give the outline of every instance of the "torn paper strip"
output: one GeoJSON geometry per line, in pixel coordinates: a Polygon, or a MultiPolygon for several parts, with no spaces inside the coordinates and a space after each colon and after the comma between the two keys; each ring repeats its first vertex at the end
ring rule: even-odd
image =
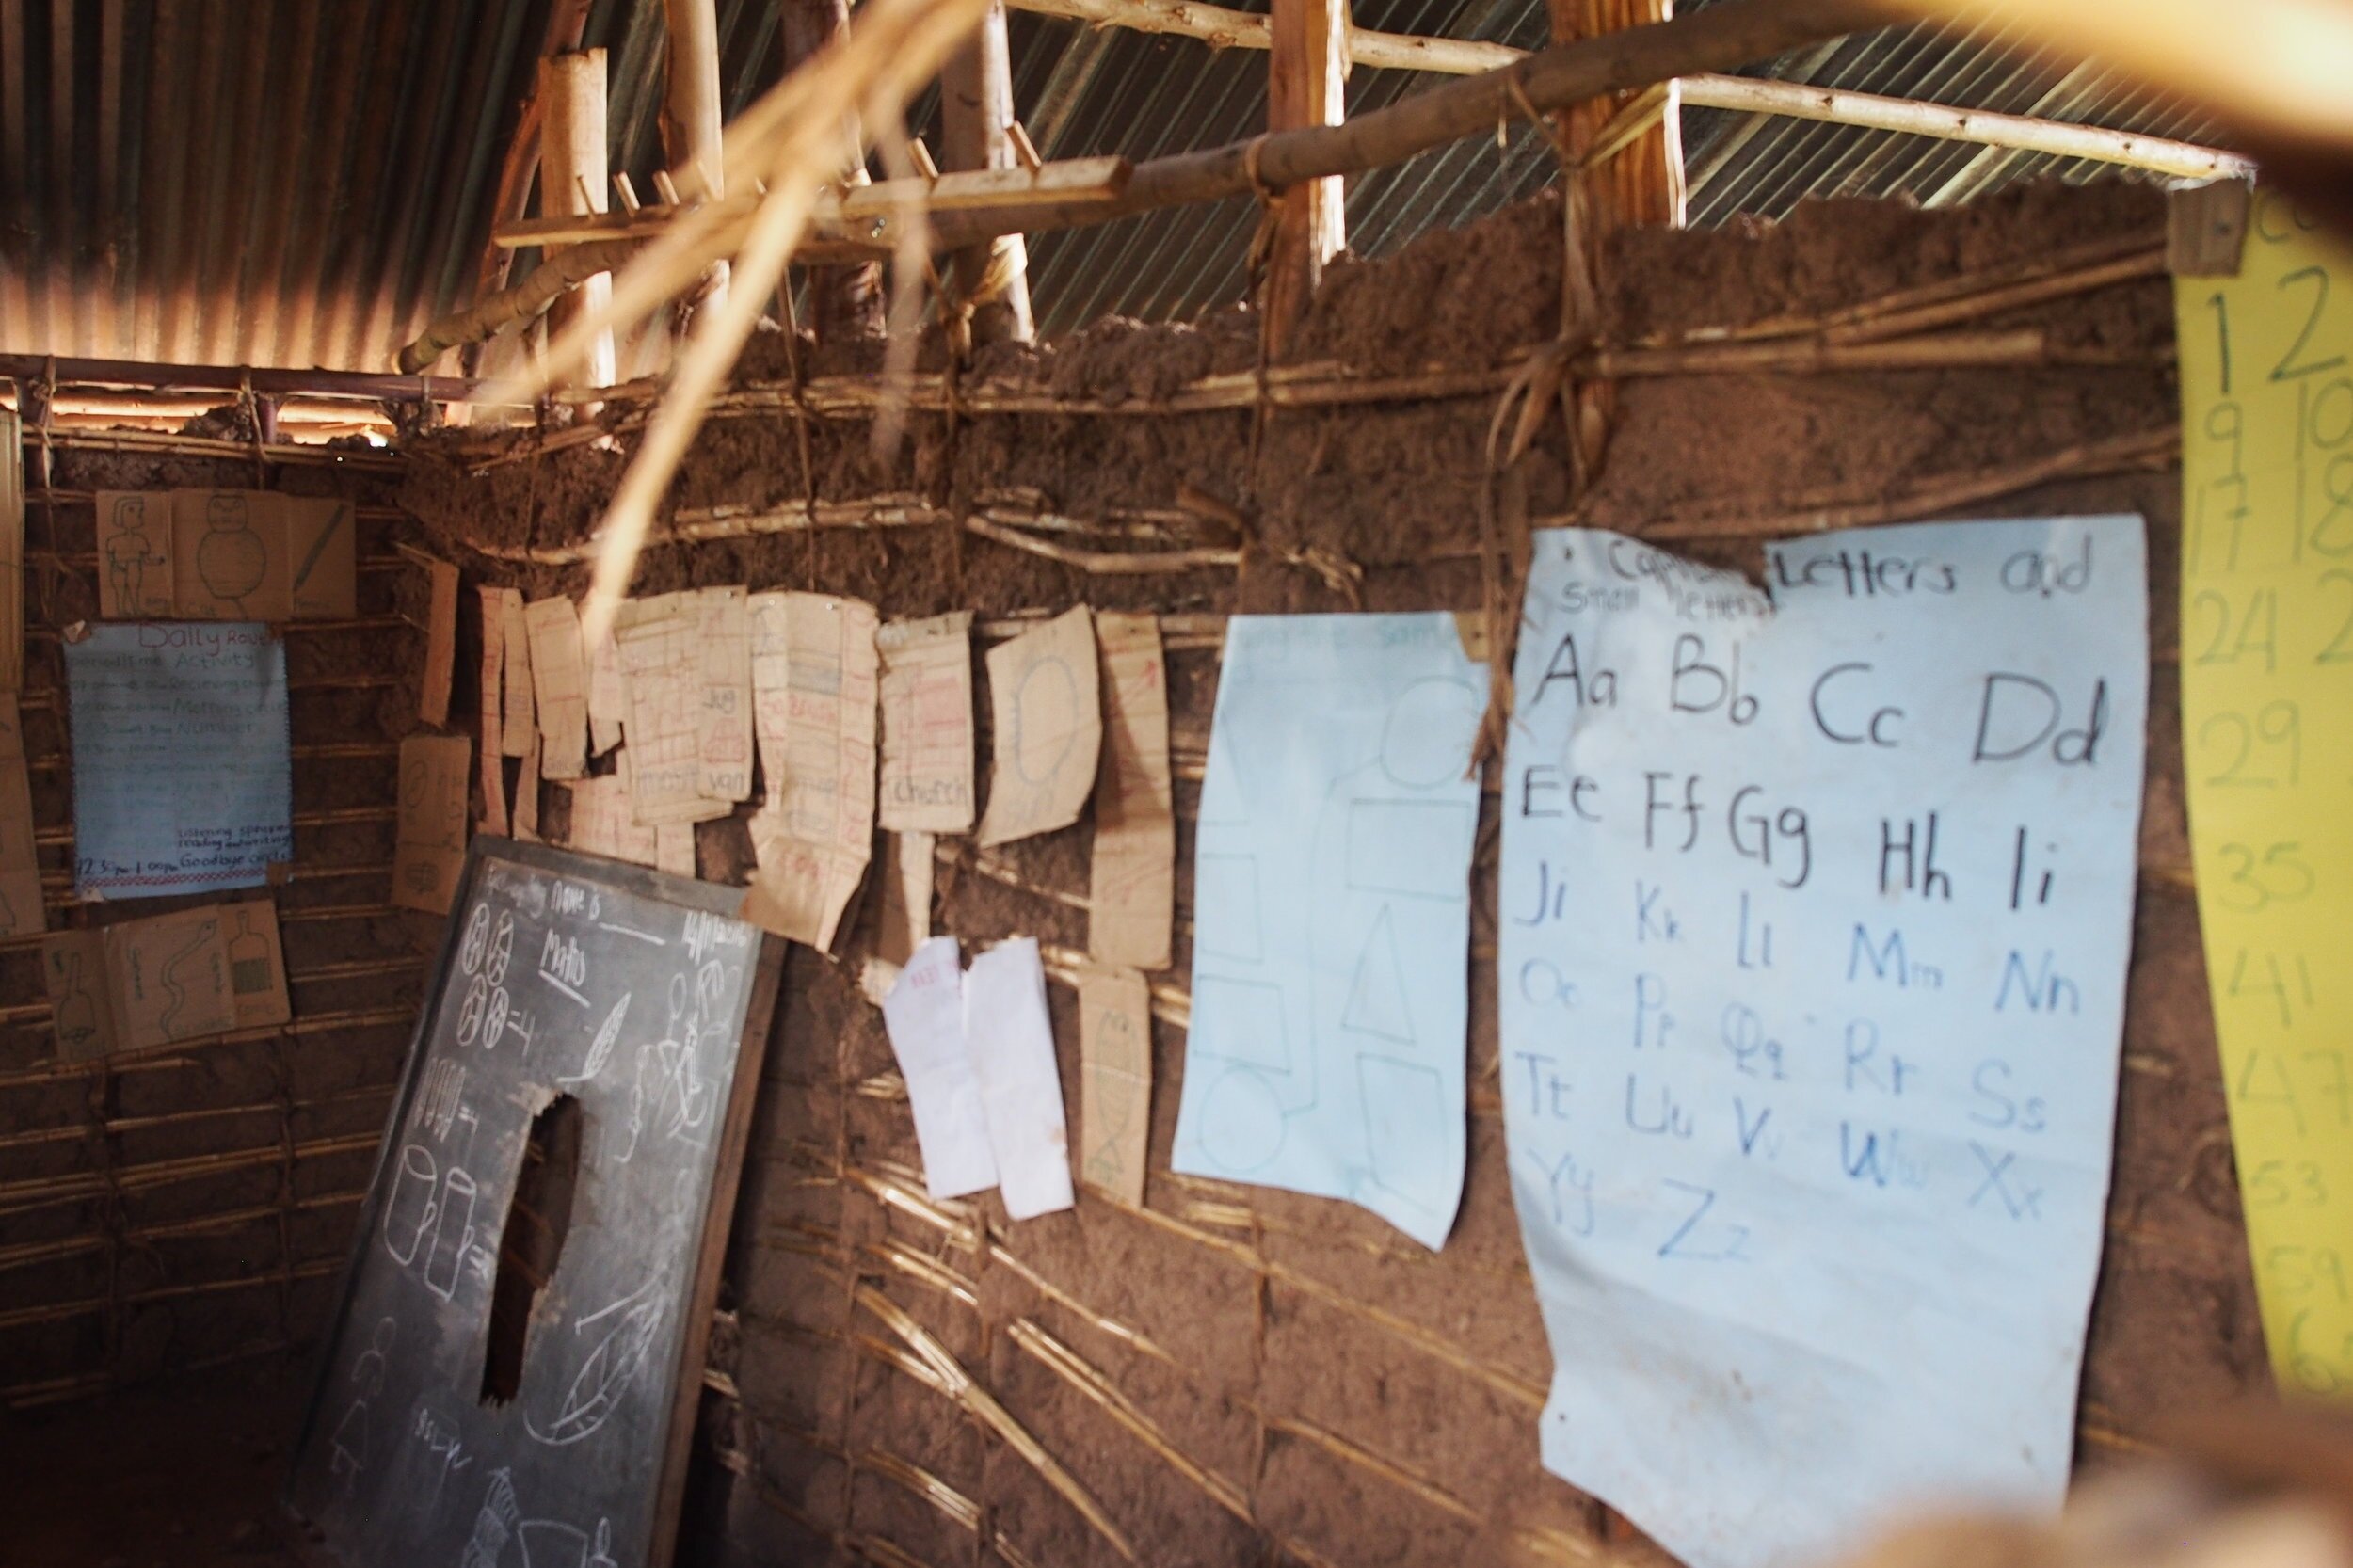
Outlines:
{"type": "Polygon", "coordinates": [[[544,778],[562,780],[581,777],[584,770],[588,727],[588,680],[577,607],[569,598],[557,596],[526,603],[524,615],[531,655],[531,670],[539,732],[543,742],[539,771],[544,778]]]}
{"type": "Polygon", "coordinates": [[[977,1077],[966,1048],[959,945],[952,936],[927,940],[906,964],[883,1003],[886,1027],[909,1095],[928,1193],[936,1200],[964,1196],[996,1186],[999,1180],[977,1077]]]}
{"type": "Polygon", "coordinates": [[[750,824],[760,868],[744,917],[778,935],[824,949],[831,948],[845,910],[862,880],[872,851],[875,791],[876,617],[871,605],[802,592],[756,595],[751,606],[754,712],[768,796],[750,824]]]}
{"type": "Polygon", "coordinates": [[[1104,683],[1105,734],[1096,796],[1089,907],[1089,952],[1103,963],[1146,970],[1165,968],[1171,961],[1174,879],[1175,826],[1168,735],[1166,673],[1157,618],[1149,615],[1105,613],[1096,618],[1104,683]]]}
{"type": "Polygon", "coordinates": [[[892,623],[879,628],[875,638],[881,664],[881,784],[877,818],[888,830],[954,834],[969,831],[974,822],[975,747],[970,652],[970,612],[959,612],[922,620],[892,623]]]}
{"type": "Polygon", "coordinates": [[[1018,1221],[1070,1208],[1074,1201],[1064,1101],[1038,947],[1033,937],[1005,941],[975,957],[964,983],[964,1031],[985,1114],[989,1141],[1008,1214],[1018,1221]]]}
{"type": "Polygon", "coordinates": [[[1082,1071],[1080,1129],[1081,1179],[1120,1202],[1138,1208],[1143,1206],[1150,1124],[1151,1048],[1149,991],[1144,975],[1133,968],[1082,970],[1079,977],[1082,1071]]]}

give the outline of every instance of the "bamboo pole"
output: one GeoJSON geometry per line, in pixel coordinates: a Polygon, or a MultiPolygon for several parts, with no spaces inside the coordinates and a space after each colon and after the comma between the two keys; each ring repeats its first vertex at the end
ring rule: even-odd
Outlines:
{"type": "MultiPolygon", "coordinates": [[[[1351,25],[1348,0],[1272,0],[1268,107],[1269,133],[1341,124],[1345,109],[1346,40],[1351,25]]],[[[1272,247],[1268,254],[1262,296],[1262,328],[1269,350],[1279,353],[1289,342],[1328,262],[1346,247],[1344,181],[1328,175],[1286,188],[1273,203],[1272,247]]]]}
{"type": "MultiPolygon", "coordinates": [[[[543,57],[539,63],[539,97],[544,106],[540,160],[540,203],[543,214],[604,212],[607,200],[606,55],[600,48],[543,57]]],[[[582,276],[576,290],[553,302],[550,327],[558,332],[575,319],[600,312],[609,302],[612,289],[609,271],[582,276]]],[[[612,384],[617,376],[614,339],[608,329],[597,338],[577,384],[601,388],[612,384]]]]}
{"type": "MultiPolygon", "coordinates": [[[[1549,47],[1501,69],[1445,84],[1344,124],[1290,131],[1140,164],[1116,199],[935,214],[930,223],[935,246],[950,250],[999,234],[1027,234],[1112,221],[1121,216],[1383,168],[1465,137],[1485,135],[1514,118],[1700,72],[1731,69],[1881,22],[1875,0],[1726,0],[1703,11],[1657,24],[1549,47]]],[[[519,290],[504,291],[437,322],[400,356],[404,368],[430,362],[438,354],[538,313],[569,282],[553,279],[533,290],[550,268],[544,267],[519,290]]],[[[616,265],[630,251],[603,251],[599,266],[616,265]]]]}
{"type": "MultiPolygon", "coordinates": [[[[666,65],[667,79],[662,123],[668,161],[674,168],[692,171],[705,200],[719,200],[725,196],[724,160],[721,143],[723,109],[716,0],[664,0],[669,43],[666,65]]],[[[727,263],[720,260],[708,268],[690,303],[696,308],[725,303],[728,273],[727,263]]]]}
{"type": "MultiPolygon", "coordinates": [[[[807,274],[810,308],[808,324],[822,344],[882,336],[885,328],[882,274],[880,261],[869,260],[836,265],[811,266],[807,274]]],[[[849,0],[781,0],[780,30],[784,68],[789,73],[839,40],[849,26],[849,0]]],[[[840,158],[846,185],[854,187],[870,184],[858,125],[854,116],[843,122],[840,158]]]]}
{"type": "MultiPolygon", "coordinates": [[[[993,0],[979,28],[949,60],[940,74],[942,169],[952,172],[1018,168],[1021,164],[1010,134],[1016,119],[1013,100],[1010,48],[1004,0],[993,0]]],[[[1030,341],[1034,331],[1026,267],[1026,245],[1017,232],[979,240],[952,253],[952,270],[956,302],[968,323],[970,344],[1030,341]]]]}

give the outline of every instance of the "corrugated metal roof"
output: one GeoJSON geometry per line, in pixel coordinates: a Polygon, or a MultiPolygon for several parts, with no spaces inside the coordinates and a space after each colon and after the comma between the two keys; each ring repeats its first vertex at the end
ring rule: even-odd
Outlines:
{"type": "MultiPolygon", "coordinates": [[[[499,182],[553,0],[0,0],[0,350],[197,362],[381,370],[424,322],[472,295],[499,182]]],[[[1115,152],[1136,159],[1236,139],[1263,127],[1264,55],[1017,13],[1011,21],[1017,105],[1048,157],[1115,152]]],[[[1781,214],[1808,195],[1901,196],[1941,204],[2030,176],[2087,177],[2099,167],[1817,123],[1695,109],[1684,124],[1693,223],[1781,214]]],[[[1032,239],[1031,285],[1044,328],[1061,331],[1107,313],[1179,319],[1239,297],[1255,207],[1236,200],[1032,239]]],[[[1774,63],[1759,74],[2187,136],[2202,134],[2197,118],[2084,70],[2017,58],[1982,41],[1923,24],[1859,36],[1774,63]]],[[[1465,142],[1352,182],[1347,201],[1352,248],[1379,255],[1418,232],[1488,213],[1556,177],[1543,140],[1520,124],[1495,140],[1465,142]]],[[[589,0],[582,41],[608,49],[613,161],[646,191],[661,159],[659,122],[665,35],[660,0],[589,0]]],[[[1539,0],[1358,0],[1362,26],[1534,46],[1545,33],[1539,0]]],[[[718,0],[731,114],[781,71],[776,0],[718,0]]],[[[1417,73],[1356,70],[1347,87],[1351,114],[1373,109],[1427,85],[1417,73]]],[[[917,105],[917,127],[937,141],[930,103],[917,105]]]]}

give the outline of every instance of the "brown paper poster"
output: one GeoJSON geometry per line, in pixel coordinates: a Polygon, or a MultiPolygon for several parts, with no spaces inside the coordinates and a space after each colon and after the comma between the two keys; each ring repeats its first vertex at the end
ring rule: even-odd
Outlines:
{"type": "Polygon", "coordinates": [[[348,619],[356,616],[357,521],[355,504],[344,499],[281,496],[280,508],[285,529],[291,613],[294,619],[348,619]]]}
{"type": "Polygon", "coordinates": [[[170,618],[176,614],[171,552],[174,502],[169,492],[99,491],[97,497],[96,531],[100,617],[113,619],[170,618]]]}
{"type": "Polygon", "coordinates": [[[543,743],[540,770],[543,777],[558,780],[573,779],[584,775],[588,730],[588,674],[577,608],[569,598],[559,596],[529,602],[524,609],[538,727],[543,743]]]}
{"type": "Polygon", "coordinates": [[[1097,659],[1090,610],[1082,604],[1037,629],[990,649],[986,658],[991,692],[994,753],[990,790],[977,837],[982,846],[993,846],[1070,825],[1082,811],[1095,784],[1102,732],[1097,659]]]}
{"type": "Polygon", "coordinates": [[[0,936],[24,936],[45,930],[46,915],[40,877],[31,794],[18,701],[14,692],[0,692],[0,936]]]}
{"type": "Polygon", "coordinates": [[[70,1063],[94,1060],[119,1048],[119,1037],[113,1016],[112,989],[106,970],[103,933],[95,928],[60,932],[45,938],[42,947],[43,978],[52,1007],[54,1034],[59,1060],[70,1063]]]}
{"type": "Polygon", "coordinates": [[[458,598],[460,583],[458,570],[455,565],[420,554],[416,556],[428,572],[428,612],[425,664],[420,695],[420,720],[438,728],[447,723],[454,676],[458,598]]]}
{"type": "Polygon", "coordinates": [[[226,1032],[238,1026],[220,907],[207,906],[110,926],[103,932],[107,971],[113,987],[113,1014],[121,1048],[134,1050],[226,1032]]]}
{"type": "Polygon", "coordinates": [[[1096,833],[1092,855],[1089,942],[1091,954],[1104,963],[1151,970],[1167,968],[1171,960],[1175,842],[1174,807],[1168,740],[1166,674],[1157,619],[1149,614],[1103,613],[1096,618],[1104,683],[1105,735],[1096,803],[1096,833]]]}
{"type": "Polygon", "coordinates": [[[396,838],[392,901],[396,906],[446,914],[462,870],[467,836],[468,775],[471,744],[464,736],[410,736],[400,744],[396,838]]]}
{"type": "Polygon", "coordinates": [[[539,827],[539,808],[542,776],[543,740],[536,727],[528,732],[528,742],[519,771],[512,811],[512,835],[524,842],[543,842],[539,827]]]}
{"type": "Polygon", "coordinates": [[[25,501],[22,461],[23,454],[20,419],[14,412],[0,412],[0,692],[14,693],[22,691],[24,672],[24,584],[25,501]]]}
{"type": "Polygon", "coordinates": [[[728,814],[730,804],[702,794],[702,710],[705,694],[702,664],[696,647],[701,629],[697,598],[690,591],[622,602],[615,631],[627,702],[626,743],[635,815],[642,824],[712,820],[728,814]]]}
{"type": "Polygon", "coordinates": [[[218,906],[236,1026],[243,1030],[288,1023],[292,1014],[278,913],[274,899],[257,897],[218,906]]]}
{"type": "Polygon", "coordinates": [[[586,650],[587,671],[587,706],[591,752],[602,757],[622,743],[626,698],[615,639],[609,632],[601,641],[586,650]]]}
{"type": "Polygon", "coordinates": [[[579,853],[601,856],[640,865],[654,866],[659,858],[658,830],[636,822],[627,765],[628,747],[617,753],[621,766],[616,774],[573,781],[567,786],[570,800],[570,822],[566,846],[579,853]]]}
{"type": "Polygon", "coordinates": [[[285,524],[277,494],[262,491],[183,489],[172,492],[173,527],[170,552],[176,614],[183,617],[281,622],[293,617],[285,524]]]}
{"type": "Polygon", "coordinates": [[[750,824],[759,868],[744,916],[777,935],[829,950],[871,859],[875,801],[877,660],[875,611],[860,601],[808,593],[765,593],[751,600],[753,712],[768,794],[750,824]]]}
{"type": "Polygon", "coordinates": [[[751,643],[746,592],[741,585],[700,590],[696,599],[701,664],[700,750],[700,793],[715,801],[736,802],[748,799],[751,793],[753,747],[751,643]]]}
{"type": "Polygon", "coordinates": [[[655,840],[654,866],[666,873],[692,878],[697,874],[695,824],[661,824],[653,829],[655,840]]]}
{"type": "Polygon", "coordinates": [[[879,629],[875,637],[881,661],[882,743],[878,821],[885,829],[948,834],[968,832],[974,822],[975,749],[970,654],[970,612],[960,612],[922,620],[892,623],[879,629]]]}
{"type": "Polygon", "coordinates": [[[904,965],[921,943],[930,937],[936,838],[925,832],[886,834],[880,879],[878,957],[889,964],[904,965]]]}
{"type": "Polygon", "coordinates": [[[1144,976],[1134,969],[1089,969],[1079,974],[1082,1065],[1079,1173],[1082,1182],[1132,1208],[1143,1206],[1150,1126],[1151,1053],[1149,995],[1144,976]]]}
{"type": "Polygon", "coordinates": [[[523,597],[518,590],[501,589],[500,593],[501,642],[504,664],[501,751],[505,757],[520,758],[525,755],[536,725],[530,645],[523,597]]]}
{"type": "Polygon", "coordinates": [[[483,653],[479,686],[480,776],[484,805],[482,822],[485,832],[504,836],[509,829],[504,774],[504,590],[482,584],[477,590],[481,612],[483,653]]]}

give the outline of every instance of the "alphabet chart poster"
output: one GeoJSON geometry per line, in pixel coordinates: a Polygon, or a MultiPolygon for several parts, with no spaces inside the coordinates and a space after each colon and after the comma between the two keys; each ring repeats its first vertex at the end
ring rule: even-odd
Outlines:
{"type": "Polygon", "coordinates": [[[2345,1267],[2353,1181],[2353,1084],[2344,1046],[2353,1027],[2353,995],[2335,977],[2353,908],[2353,272],[2278,192],[2255,192],[2239,277],[2176,280],[2185,481],[2181,670],[2191,848],[2214,1012],[2252,1264],[2271,1362],[2282,1388],[2323,1395],[2353,1391],[2353,1287],[2345,1267]]]}
{"type": "Polygon", "coordinates": [[[2117,516],[1934,524],[1833,533],[1767,548],[1766,588],[1605,531],[1543,531],[1535,535],[1501,807],[1499,1062],[1515,1202],[1557,1367],[1540,1431],[1545,1466],[1617,1507],[1693,1568],[1777,1568],[1826,1560],[1897,1510],[1925,1503],[2057,1507],[2068,1477],[2080,1359],[2103,1235],[2136,871],[2149,673],[2143,521],[2117,516]]]}
{"type": "Polygon", "coordinates": [[[1192,1015],[1172,1168],[1178,1172],[1356,1201],[1434,1250],[1446,1240],[1459,1206],[1465,1155],[1468,879],[1480,790],[1468,767],[1471,744],[1485,705],[1485,672],[1465,654],[1453,616],[1443,614],[1233,616],[1228,625],[1196,832],[1192,1015]]]}

